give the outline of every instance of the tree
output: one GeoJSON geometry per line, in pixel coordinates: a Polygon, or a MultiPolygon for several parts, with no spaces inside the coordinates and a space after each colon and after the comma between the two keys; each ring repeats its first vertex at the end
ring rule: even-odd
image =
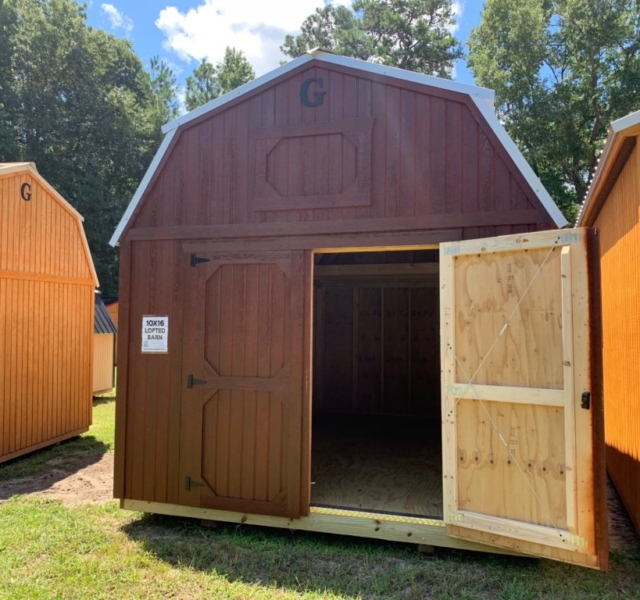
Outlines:
{"type": "Polygon", "coordinates": [[[222,63],[216,66],[204,59],[200,64],[186,80],[186,109],[190,111],[254,79],[255,73],[251,65],[246,58],[243,52],[227,46],[222,63]]]}
{"type": "Polygon", "coordinates": [[[640,8],[636,0],[487,0],[480,24],[471,34],[469,42],[469,64],[478,84],[495,89],[498,112],[506,127],[569,220],[573,221],[594,170],[610,121],[640,107],[640,8]]]}
{"type": "Polygon", "coordinates": [[[193,71],[192,75],[186,78],[186,109],[190,111],[216,98],[220,95],[216,74],[216,69],[214,65],[210,63],[205,59],[202,59],[200,65],[193,71]]]}
{"type": "Polygon", "coordinates": [[[177,96],[179,90],[175,73],[163,60],[156,56],[150,60],[150,69],[152,85],[152,89],[156,104],[156,110],[163,124],[176,119],[179,115],[179,107],[177,96]]]}
{"type": "Polygon", "coordinates": [[[223,60],[217,70],[217,78],[218,88],[221,95],[229,92],[246,83],[255,79],[255,72],[243,52],[227,46],[223,60]]]}
{"type": "Polygon", "coordinates": [[[296,57],[316,47],[365,60],[374,60],[384,64],[444,77],[451,77],[455,60],[463,56],[462,50],[452,31],[455,21],[451,0],[354,0],[352,11],[342,6],[326,6],[318,10],[303,22],[300,36],[287,36],[281,49],[287,56],[296,57]]]}
{"type": "Polygon", "coordinates": [[[85,229],[102,288],[107,294],[117,294],[117,253],[107,243],[160,142],[159,117],[149,75],[128,42],[87,26],[85,9],[73,0],[5,0],[0,6],[3,52],[0,62],[0,104],[4,105],[3,124],[9,132],[10,143],[0,145],[0,161],[35,161],[40,172],[85,218],[85,229]]]}

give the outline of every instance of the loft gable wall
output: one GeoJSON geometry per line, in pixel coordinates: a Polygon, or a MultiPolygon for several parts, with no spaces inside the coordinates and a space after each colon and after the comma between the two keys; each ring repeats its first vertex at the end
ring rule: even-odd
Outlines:
{"type": "MultiPolygon", "coordinates": [[[[467,222],[487,227],[519,227],[524,230],[554,227],[552,218],[468,94],[417,84],[313,61],[177,128],[166,154],[132,219],[132,228],[215,225],[229,225],[313,221],[355,221],[395,217],[432,216],[434,228],[454,224],[456,215],[468,215],[467,222]]],[[[513,230],[497,229],[486,234],[509,233],[513,230]]]]}

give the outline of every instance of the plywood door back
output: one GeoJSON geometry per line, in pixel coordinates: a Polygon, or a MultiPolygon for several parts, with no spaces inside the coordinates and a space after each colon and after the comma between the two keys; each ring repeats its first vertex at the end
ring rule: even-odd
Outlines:
{"type": "Polygon", "coordinates": [[[596,538],[597,483],[595,478],[594,431],[596,410],[581,406],[583,393],[592,392],[590,334],[589,277],[587,271],[587,231],[577,230],[495,238],[443,245],[441,249],[441,296],[443,391],[443,432],[445,519],[452,535],[485,542],[489,536],[495,545],[594,567],[606,565],[606,551],[596,538]]]}

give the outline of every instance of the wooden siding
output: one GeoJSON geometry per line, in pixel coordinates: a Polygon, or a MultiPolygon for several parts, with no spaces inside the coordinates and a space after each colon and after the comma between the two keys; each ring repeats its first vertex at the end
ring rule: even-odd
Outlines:
{"type": "Polygon", "coordinates": [[[41,280],[73,279],[94,286],[91,259],[87,256],[81,222],[71,210],[64,206],[34,177],[27,173],[18,173],[0,179],[0,277],[31,278],[37,274],[41,280]],[[31,185],[32,197],[30,201],[24,201],[20,195],[20,188],[25,183],[31,185]]]}
{"type": "Polygon", "coordinates": [[[607,466],[611,477],[639,533],[640,530],[640,307],[640,185],[640,148],[636,146],[593,224],[600,229],[603,327],[603,360],[605,407],[605,433],[607,448],[607,466]]]}
{"type": "Polygon", "coordinates": [[[0,277],[0,412],[2,416],[0,430],[0,461],[9,459],[41,446],[47,442],[53,443],[88,428],[91,423],[91,364],[93,328],[93,287],[44,281],[7,279],[0,277]]]}
{"type": "Polygon", "coordinates": [[[209,115],[178,134],[164,166],[138,212],[132,227],[142,229],[166,227],[315,221],[357,221],[373,218],[493,213],[492,226],[539,224],[537,228],[551,228],[550,218],[467,96],[421,86],[402,88],[399,83],[373,80],[348,69],[310,67],[225,110],[209,115]],[[314,108],[302,106],[299,96],[301,83],[309,77],[323,78],[327,92],[324,104],[314,108]],[[368,157],[366,167],[354,167],[357,154],[359,162],[368,157]],[[271,152],[265,159],[265,137],[271,152]],[[267,182],[271,183],[268,194],[264,189],[267,182]]]}
{"type": "Polygon", "coordinates": [[[316,290],[314,340],[314,412],[426,416],[440,418],[439,301],[437,283],[429,287],[342,284],[336,285],[327,284],[316,290]]]}
{"type": "MultiPolygon", "coordinates": [[[[552,229],[552,221],[471,100],[465,95],[368,75],[346,68],[313,66],[299,70],[180,129],[121,239],[119,356],[116,443],[115,495],[119,498],[176,504],[186,503],[180,426],[187,374],[184,365],[186,281],[192,267],[184,260],[190,253],[225,252],[263,253],[320,249],[371,248],[422,248],[446,241],[552,229]],[[140,354],[141,315],[168,315],[170,321],[169,354],[140,354]],[[327,93],[324,104],[312,109],[300,104],[300,86],[307,77],[323,77],[327,93]],[[370,156],[370,178],[358,158],[370,156]],[[342,155],[342,166],[334,160],[342,155]]],[[[311,388],[311,323],[312,283],[304,291],[304,359],[295,363],[307,397],[311,388]]],[[[310,402],[302,405],[302,470],[301,511],[309,510],[310,402]]]]}
{"type": "Polygon", "coordinates": [[[93,363],[93,368],[92,391],[94,395],[106,392],[112,389],[115,385],[114,372],[114,364],[115,334],[94,334],[93,339],[94,354],[93,363]]]}
{"type": "Polygon", "coordinates": [[[91,420],[91,375],[95,278],[80,221],[76,213],[57,198],[36,177],[26,173],[15,173],[0,179],[0,462],[88,430],[91,420]],[[20,197],[20,187],[25,183],[31,184],[32,200],[26,201],[20,197]]]}

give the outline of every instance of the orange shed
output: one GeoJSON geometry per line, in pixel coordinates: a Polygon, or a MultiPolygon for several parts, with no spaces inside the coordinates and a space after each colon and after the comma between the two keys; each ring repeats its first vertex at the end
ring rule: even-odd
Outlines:
{"type": "Polygon", "coordinates": [[[598,319],[590,292],[597,284],[597,272],[591,270],[593,231],[560,229],[567,223],[494,114],[492,91],[315,50],[165,126],[166,137],[111,241],[120,243],[119,387],[116,414],[115,494],[128,509],[217,520],[460,548],[521,552],[606,569],[607,555],[600,440],[601,406],[598,390],[598,319]]]}
{"type": "Polygon", "coordinates": [[[91,422],[92,394],[92,363],[94,304],[94,290],[98,283],[82,224],[82,216],[43,179],[33,163],[1,163],[0,168],[0,462],[77,435],[87,430],[91,422]]]}
{"type": "Polygon", "coordinates": [[[603,362],[606,442],[608,471],[634,523],[636,529],[640,534],[640,270],[640,149],[637,144],[640,133],[640,110],[612,123],[607,141],[585,200],[579,220],[581,225],[599,228],[600,234],[601,271],[602,275],[603,362]]]}

